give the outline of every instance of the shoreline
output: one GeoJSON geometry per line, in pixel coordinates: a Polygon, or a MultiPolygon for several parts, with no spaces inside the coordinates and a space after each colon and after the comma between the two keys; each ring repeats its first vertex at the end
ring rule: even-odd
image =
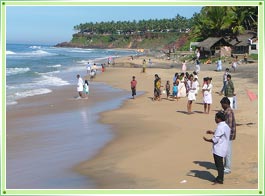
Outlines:
{"type": "Polygon", "coordinates": [[[89,99],[75,99],[73,96],[77,94],[75,85],[60,88],[48,94],[40,95],[24,98],[19,100],[17,105],[8,108],[7,113],[7,132],[6,136],[7,150],[7,188],[58,188],[91,188],[95,186],[93,180],[72,171],[72,167],[80,162],[95,155],[113,136],[107,125],[98,123],[99,115],[102,111],[109,110],[119,106],[120,102],[127,97],[127,92],[117,89],[113,89],[109,86],[96,83],[92,85],[91,92],[89,99]],[[48,184],[51,179],[55,182],[52,184],[48,184]],[[27,178],[27,181],[23,181],[22,178],[27,178]]]}

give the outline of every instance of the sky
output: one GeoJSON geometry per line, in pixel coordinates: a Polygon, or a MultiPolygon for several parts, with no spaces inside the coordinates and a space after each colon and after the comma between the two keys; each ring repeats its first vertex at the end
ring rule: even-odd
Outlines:
{"type": "Polygon", "coordinates": [[[91,22],[125,21],[156,19],[168,19],[173,18],[178,14],[183,17],[190,18],[192,17],[194,13],[199,13],[202,7],[198,6],[6,6],[6,37],[7,43],[51,44],[55,44],[71,40],[72,36],[75,32],[72,27],[81,23],[91,22]]]}

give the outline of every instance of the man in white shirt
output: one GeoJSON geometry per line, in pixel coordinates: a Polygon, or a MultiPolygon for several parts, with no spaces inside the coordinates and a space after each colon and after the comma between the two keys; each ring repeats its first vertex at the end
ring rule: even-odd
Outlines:
{"type": "Polygon", "coordinates": [[[77,84],[77,88],[78,94],[80,98],[83,98],[82,91],[83,93],[83,86],[84,84],[82,79],[80,75],[78,73],[77,77],[78,81],[77,84]]]}
{"type": "Polygon", "coordinates": [[[213,150],[214,161],[218,172],[218,176],[214,179],[214,184],[223,184],[224,178],[224,164],[223,160],[225,156],[226,157],[228,149],[228,144],[230,137],[231,128],[226,124],[225,120],[225,116],[224,112],[219,111],[215,116],[215,122],[217,123],[217,127],[215,131],[211,131],[211,130],[206,131],[207,134],[213,134],[213,138],[211,139],[207,139],[206,137],[202,137],[205,141],[213,143],[213,147],[212,152],[213,150]]]}
{"type": "Polygon", "coordinates": [[[90,74],[91,68],[91,64],[88,62],[86,66],[87,70],[87,74],[90,74]]]}

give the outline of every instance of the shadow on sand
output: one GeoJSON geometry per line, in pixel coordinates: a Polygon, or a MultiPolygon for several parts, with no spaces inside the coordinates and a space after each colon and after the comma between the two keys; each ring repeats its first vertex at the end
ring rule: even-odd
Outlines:
{"type": "MultiPolygon", "coordinates": [[[[208,171],[199,170],[189,170],[191,171],[187,173],[187,176],[190,176],[199,178],[205,180],[210,181],[212,182],[215,178],[215,176],[208,171]]],[[[193,163],[203,167],[207,169],[208,170],[208,169],[212,169],[216,170],[216,168],[215,164],[211,163],[212,162],[202,161],[194,161],[193,163]]]]}

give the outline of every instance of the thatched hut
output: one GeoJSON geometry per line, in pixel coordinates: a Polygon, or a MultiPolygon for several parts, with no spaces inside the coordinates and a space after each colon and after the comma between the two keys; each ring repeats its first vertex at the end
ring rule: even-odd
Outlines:
{"type": "Polygon", "coordinates": [[[228,42],[222,37],[210,37],[206,39],[198,44],[197,47],[200,51],[201,57],[206,58],[213,56],[218,56],[216,57],[225,56],[231,56],[231,47],[230,49],[231,44],[228,42]]]}

